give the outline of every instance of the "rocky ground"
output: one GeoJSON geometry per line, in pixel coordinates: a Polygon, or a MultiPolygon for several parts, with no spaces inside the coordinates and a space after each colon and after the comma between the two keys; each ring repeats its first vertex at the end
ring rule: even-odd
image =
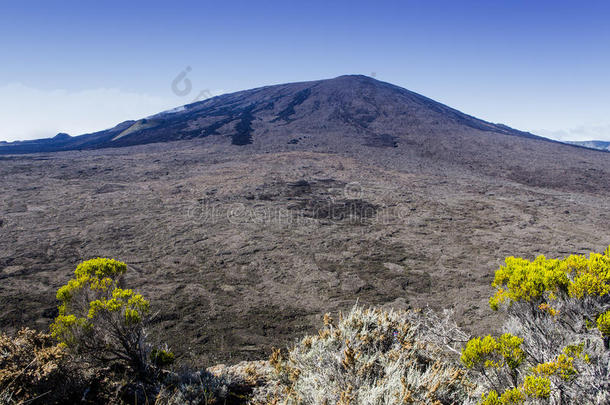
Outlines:
{"type": "MultiPolygon", "coordinates": [[[[600,187],[565,187],[559,162],[552,181],[541,181],[525,167],[521,173],[502,177],[494,172],[442,164],[420,154],[405,154],[399,161],[397,148],[371,148],[337,153],[330,149],[300,151],[288,145],[284,148],[245,148],[207,139],[117,149],[0,157],[0,328],[11,331],[25,324],[44,330],[56,314],[55,290],[70,278],[78,262],[97,256],[116,258],[130,264],[126,284],[148,296],[157,315],[151,334],[154,340],[165,341],[184,359],[200,365],[266,358],[274,347],[286,346],[305,333],[315,332],[324,313],[348,309],[355,303],[408,307],[454,308],[461,324],[475,332],[487,331],[496,324],[487,304],[493,272],[509,254],[532,258],[539,254],[555,257],[605,249],[610,243],[610,191],[602,187],[606,180],[592,181],[600,187]]],[[[570,184],[576,182],[574,175],[565,171],[570,184]]]]}

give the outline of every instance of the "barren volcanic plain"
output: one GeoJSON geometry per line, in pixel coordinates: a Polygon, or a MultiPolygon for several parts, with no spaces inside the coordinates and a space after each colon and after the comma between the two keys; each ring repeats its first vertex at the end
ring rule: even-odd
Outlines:
{"type": "Polygon", "coordinates": [[[221,96],[188,106],[185,110],[121,124],[112,130],[61,141],[0,146],[0,328],[10,331],[25,325],[46,329],[56,314],[55,291],[70,278],[78,262],[97,256],[116,258],[129,264],[126,285],[148,296],[157,315],[150,332],[154,340],[165,341],[185,359],[206,364],[265,358],[274,347],[287,346],[301,335],[314,331],[324,313],[348,309],[356,302],[400,308],[413,307],[454,308],[460,323],[475,333],[497,325],[487,304],[493,272],[510,255],[532,258],[539,254],[554,257],[604,250],[610,243],[610,154],[551,141],[502,126],[481,121],[398,87],[360,76],[345,76],[330,80],[274,86],[221,96]]]}

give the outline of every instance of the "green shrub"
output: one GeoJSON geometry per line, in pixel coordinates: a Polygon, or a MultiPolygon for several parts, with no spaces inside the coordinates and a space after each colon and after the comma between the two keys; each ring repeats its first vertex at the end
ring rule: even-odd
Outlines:
{"type": "Polygon", "coordinates": [[[579,299],[591,298],[595,299],[606,297],[610,292],[610,246],[603,254],[591,253],[589,257],[578,255],[573,255],[563,259],[546,259],[543,255],[530,262],[526,259],[511,257],[506,258],[505,265],[496,271],[494,281],[492,285],[496,290],[494,295],[490,299],[490,305],[495,311],[504,303],[510,304],[517,302],[535,303],[538,307],[542,302],[551,305],[557,298],[565,298],[569,297],[579,299]]]}
{"type": "Polygon", "coordinates": [[[525,354],[520,347],[524,340],[507,333],[496,339],[489,335],[483,338],[475,338],[470,340],[462,353],[461,360],[468,368],[473,368],[478,365],[485,367],[492,367],[499,368],[505,366],[515,370],[523,361],[525,354]]]}
{"type": "Polygon", "coordinates": [[[504,309],[508,316],[503,328],[511,337],[509,341],[504,343],[506,353],[500,355],[502,345],[491,336],[470,339],[462,353],[462,363],[475,373],[477,383],[489,392],[482,397],[482,404],[537,403],[563,404],[568,403],[601,404],[610,403],[610,352],[608,343],[610,338],[610,247],[602,254],[592,253],[589,257],[573,255],[563,259],[550,259],[540,256],[533,261],[511,257],[507,258],[505,265],[496,271],[494,282],[495,294],[489,299],[492,310],[504,309]]]}
{"type": "Polygon", "coordinates": [[[98,258],[80,263],[75,272],[75,277],[58,290],[57,298],[60,302],[59,315],[51,326],[51,334],[73,353],[91,364],[104,367],[114,364],[120,364],[130,368],[141,377],[146,377],[149,370],[150,347],[146,342],[145,326],[148,320],[149,304],[142,296],[128,289],[121,288],[121,279],[127,268],[126,264],[110,259],[98,258]]]}
{"type": "Polygon", "coordinates": [[[165,367],[170,365],[174,363],[175,359],[175,354],[170,351],[163,349],[152,349],[150,356],[151,361],[155,366],[160,367],[165,367]]]}

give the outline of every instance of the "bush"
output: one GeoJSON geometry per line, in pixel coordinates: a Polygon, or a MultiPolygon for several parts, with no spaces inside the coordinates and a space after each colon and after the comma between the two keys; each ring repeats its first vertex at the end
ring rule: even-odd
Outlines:
{"type": "Polygon", "coordinates": [[[160,367],[165,367],[170,365],[174,363],[175,359],[175,355],[171,351],[164,349],[152,349],[150,355],[150,359],[153,365],[160,367]]]}
{"type": "Polygon", "coordinates": [[[610,334],[610,248],[603,254],[592,253],[589,257],[573,255],[563,259],[550,259],[540,256],[533,261],[511,257],[507,258],[505,265],[496,271],[494,282],[495,294],[489,299],[492,310],[505,310],[508,316],[504,326],[506,334],[500,339],[509,339],[510,343],[496,341],[492,336],[472,339],[463,351],[461,359],[465,366],[476,372],[478,383],[489,392],[482,399],[482,404],[508,404],[539,403],[563,404],[567,403],[604,404],[610,403],[610,352],[608,345],[610,334]]]}
{"type": "Polygon", "coordinates": [[[337,324],[326,314],[324,321],[325,325],[316,336],[306,336],[284,355],[278,350],[273,353],[271,362],[275,369],[275,382],[256,394],[256,401],[262,403],[309,404],[386,404],[403,403],[446,404],[465,403],[470,400],[471,392],[464,370],[450,364],[447,352],[440,347],[454,340],[442,332],[443,338],[435,338],[440,344],[431,343],[427,338],[449,329],[441,327],[435,331],[430,331],[430,319],[420,312],[390,311],[379,309],[364,309],[356,305],[346,317],[340,316],[337,324]]]}
{"type": "Polygon", "coordinates": [[[227,402],[227,398],[230,394],[228,385],[231,384],[222,377],[216,376],[204,370],[195,372],[185,371],[179,374],[173,374],[168,377],[164,383],[154,401],[154,405],[205,405],[235,403],[246,403],[246,401],[232,402],[227,402]]]}
{"type": "Polygon", "coordinates": [[[148,320],[149,310],[149,302],[131,290],[122,288],[122,277],[128,267],[123,263],[109,259],[98,258],[80,263],[75,272],[75,277],[58,290],[57,298],[61,303],[59,307],[59,315],[51,326],[52,335],[80,359],[95,366],[106,367],[114,364],[128,367],[141,379],[147,379],[151,371],[149,359],[151,349],[146,340],[145,326],[148,320]]]}
{"type": "Polygon", "coordinates": [[[40,333],[29,329],[22,329],[15,338],[0,333],[0,404],[34,403],[51,404],[77,402],[86,385],[82,377],[70,363],[65,349],[58,345],[49,334],[40,333]]]}
{"type": "Polygon", "coordinates": [[[490,305],[492,309],[506,311],[503,335],[470,338],[452,321],[450,311],[440,316],[431,311],[391,311],[357,306],[336,321],[325,314],[323,328],[314,336],[306,336],[287,351],[274,350],[269,365],[257,367],[253,364],[224,368],[224,372],[206,371],[174,373],[161,369],[173,363],[176,357],[169,350],[151,347],[146,341],[145,327],[150,318],[149,302],[140,295],[122,286],[122,277],[128,266],[118,261],[100,258],[80,263],[75,272],[75,277],[58,290],[59,314],[51,326],[51,335],[24,329],[14,339],[0,333],[0,404],[33,403],[74,403],[84,400],[105,403],[208,404],[221,403],[290,404],[393,404],[397,403],[506,405],[531,404],[610,404],[610,250],[604,253],[550,260],[541,256],[532,261],[510,257],[495,275],[490,305]],[[85,371],[82,364],[95,366],[85,371]]]}

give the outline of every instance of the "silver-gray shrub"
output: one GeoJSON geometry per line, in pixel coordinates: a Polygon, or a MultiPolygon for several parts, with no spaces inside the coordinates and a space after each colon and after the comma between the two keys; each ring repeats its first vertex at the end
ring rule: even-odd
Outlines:
{"type": "Polygon", "coordinates": [[[454,362],[456,350],[467,337],[447,316],[439,317],[428,311],[388,311],[378,308],[365,308],[355,305],[348,314],[340,317],[336,322],[326,315],[324,325],[317,335],[304,337],[288,353],[274,352],[271,362],[275,369],[275,383],[258,392],[254,402],[265,403],[310,404],[394,404],[398,403],[451,404],[473,403],[474,387],[468,381],[464,370],[454,362]]]}

